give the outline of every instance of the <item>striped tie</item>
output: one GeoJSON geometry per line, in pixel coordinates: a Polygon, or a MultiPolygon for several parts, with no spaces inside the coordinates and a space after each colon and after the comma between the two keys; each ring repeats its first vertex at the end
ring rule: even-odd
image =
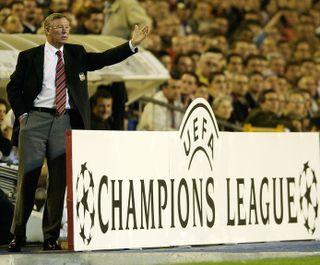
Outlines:
{"type": "Polygon", "coordinates": [[[56,72],[55,81],[56,91],[55,104],[56,110],[59,114],[63,114],[65,112],[66,106],[66,86],[67,88],[66,81],[66,77],[65,72],[64,63],[62,59],[62,53],[59,49],[56,53],[58,57],[58,59],[56,67],[56,72]]]}

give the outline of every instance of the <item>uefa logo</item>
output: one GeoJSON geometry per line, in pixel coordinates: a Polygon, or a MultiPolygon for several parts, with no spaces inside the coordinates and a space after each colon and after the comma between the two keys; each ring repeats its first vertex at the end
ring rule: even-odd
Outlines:
{"type": "Polygon", "coordinates": [[[198,154],[202,153],[205,155],[206,159],[211,171],[213,170],[213,164],[215,148],[215,143],[219,138],[219,131],[218,127],[217,122],[213,113],[212,109],[207,101],[203,99],[199,98],[199,99],[194,100],[188,108],[181,125],[179,135],[183,145],[184,152],[188,160],[188,169],[190,169],[195,158],[198,154]]]}

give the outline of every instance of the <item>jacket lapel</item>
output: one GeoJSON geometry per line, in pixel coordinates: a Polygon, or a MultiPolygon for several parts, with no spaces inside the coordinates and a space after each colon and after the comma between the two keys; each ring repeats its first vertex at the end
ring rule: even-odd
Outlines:
{"type": "Polygon", "coordinates": [[[44,45],[40,45],[42,46],[39,46],[36,52],[33,60],[34,68],[35,69],[39,84],[40,82],[41,84],[39,87],[40,89],[41,87],[43,79],[43,74],[44,56],[44,45]]]}
{"type": "Polygon", "coordinates": [[[73,63],[74,63],[71,58],[72,57],[68,49],[68,47],[66,44],[64,47],[64,57],[65,69],[67,81],[70,80],[71,76],[71,73],[74,71],[76,71],[76,68],[73,67],[73,63]]]}

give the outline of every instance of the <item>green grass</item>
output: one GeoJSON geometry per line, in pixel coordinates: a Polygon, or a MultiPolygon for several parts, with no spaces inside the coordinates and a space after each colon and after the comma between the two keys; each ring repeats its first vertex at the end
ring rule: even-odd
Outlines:
{"type": "Polygon", "coordinates": [[[320,265],[320,256],[308,256],[310,257],[289,258],[282,258],[268,259],[237,261],[213,262],[195,263],[184,263],[174,264],[177,265],[320,265]]]}

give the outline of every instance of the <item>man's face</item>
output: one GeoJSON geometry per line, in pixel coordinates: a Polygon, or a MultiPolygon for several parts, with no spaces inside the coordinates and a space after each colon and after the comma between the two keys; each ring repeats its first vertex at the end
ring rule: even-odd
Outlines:
{"type": "Polygon", "coordinates": [[[243,96],[247,93],[248,89],[248,77],[245,75],[237,75],[234,80],[233,92],[238,95],[243,96]]]}
{"type": "Polygon", "coordinates": [[[23,27],[21,22],[18,16],[16,15],[10,15],[7,19],[3,26],[4,30],[5,28],[6,33],[22,33],[23,31],[23,27]]]}
{"type": "Polygon", "coordinates": [[[265,111],[267,111],[275,113],[279,110],[279,102],[278,95],[275,93],[272,92],[265,95],[265,100],[262,104],[261,102],[261,108],[265,111]]]}
{"type": "Polygon", "coordinates": [[[93,13],[95,14],[91,14],[90,18],[85,21],[85,26],[90,32],[91,33],[96,34],[100,34],[103,27],[104,19],[103,14],[101,13],[93,13]]]}
{"type": "Polygon", "coordinates": [[[302,94],[294,93],[290,95],[287,101],[286,110],[287,108],[287,113],[289,113],[294,114],[299,116],[304,114],[305,112],[305,99],[303,95],[302,94]]]}
{"type": "Polygon", "coordinates": [[[57,48],[59,48],[64,44],[67,42],[69,35],[70,30],[70,26],[69,21],[65,18],[60,18],[52,21],[52,23],[46,30],[46,34],[48,42],[52,45],[57,48]]]}
{"type": "Polygon", "coordinates": [[[169,81],[168,79],[168,84],[164,89],[163,87],[163,92],[166,97],[167,98],[169,102],[173,102],[179,98],[181,89],[181,81],[179,80],[170,79],[169,81]]]}
{"type": "Polygon", "coordinates": [[[97,103],[96,104],[93,108],[93,113],[99,118],[103,121],[107,120],[111,115],[112,113],[112,98],[107,98],[101,97],[97,99],[97,103]]]}
{"type": "Polygon", "coordinates": [[[264,80],[262,75],[255,74],[257,75],[252,75],[249,80],[249,85],[248,89],[254,93],[258,93],[262,90],[263,86],[263,84],[264,80]]]}
{"type": "Polygon", "coordinates": [[[36,2],[37,1],[31,0],[26,0],[28,1],[24,1],[24,7],[25,13],[25,17],[27,21],[32,22],[35,16],[36,2]]]}
{"type": "Polygon", "coordinates": [[[210,75],[212,73],[221,69],[221,61],[223,57],[223,55],[216,53],[208,53],[200,60],[201,74],[206,77],[208,78],[210,75]]]}
{"type": "Polygon", "coordinates": [[[229,62],[227,66],[228,70],[233,73],[241,73],[241,72],[243,68],[243,61],[241,57],[239,56],[235,56],[231,57],[229,62]]]}
{"type": "Polygon", "coordinates": [[[0,104],[0,122],[3,122],[7,111],[6,106],[4,104],[0,104]]]}
{"type": "Polygon", "coordinates": [[[210,84],[210,90],[213,90],[215,94],[226,95],[228,91],[227,92],[228,88],[227,78],[223,74],[219,75],[221,74],[217,75],[216,74],[210,84]]]}
{"type": "Polygon", "coordinates": [[[181,80],[182,89],[181,93],[184,94],[190,95],[193,94],[197,87],[197,81],[195,77],[187,73],[182,75],[181,80]]]}
{"type": "Polygon", "coordinates": [[[69,4],[69,0],[51,0],[51,2],[50,7],[51,11],[56,12],[63,12],[68,10],[69,4]]]}

